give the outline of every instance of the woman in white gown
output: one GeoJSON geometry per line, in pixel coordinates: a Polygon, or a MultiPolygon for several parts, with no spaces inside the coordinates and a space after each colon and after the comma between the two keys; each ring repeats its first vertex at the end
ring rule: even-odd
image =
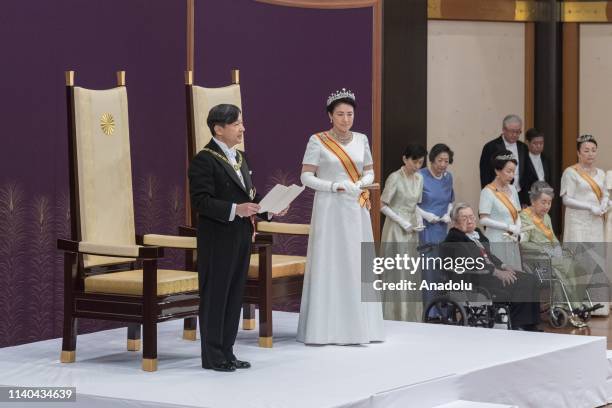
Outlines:
{"type": "Polygon", "coordinates": [[[500,152],[491,159],[496,175],[495,179],[481,191],[479,205],[480,224],[487,227],[485,233],[491,244],[491,251],[508,267],[515,270],[522,270],[518,239],[521,229],[521,221],[519,214],[521,208],[517,191],[511,183],[515,175],[515,169],[518,162],[510,150],[500,152]]]}
{"type": "Polygon", "coordinates": [[[328,99],[326,106],[333,129],[311,136],[304,155],[301,179],[303,184],[315,190],[297,338],[301,342],[308,344],[359,344],[384,340],[382,308],[380,302],[362,302],[361,253],[361,242],[373,242],[373,233],[370,218],[369,192],[363,188],[374,181],[373,162],[367,137],[363,134],[351,131],[354,115],[355,99],[352,93],[344,89],[332,94],[328,99]]]}
{"type": "MultiPolygon", "coordinates": [[[[605,172],[594,166],[597,154],[597,142],[592,135],[581,135],[577,141],[578,163],[565,169],[562,176],[560,193],[565,207],[564,230],[563,242],[565,246],[572,250],[588,251],[593,262],[592,273],[594,283],[605,283],[602,274],[606,271],[605,252],[605,215],[608,208],[609,194],[605,184],[605,172]]],[[[594,301],[604,304],[605,308],[597,310],[592,314],[599,315],[609,315],[609,289],[597,288],[590,291],[594,301]]]]}

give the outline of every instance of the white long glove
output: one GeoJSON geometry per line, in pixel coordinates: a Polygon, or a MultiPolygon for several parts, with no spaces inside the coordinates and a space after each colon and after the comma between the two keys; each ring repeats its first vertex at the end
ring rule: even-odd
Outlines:
{"type": "Polygon", "coordinates": [[[372,184],[374,180],[374,172],[372,169],[364,171],[362,177],[354,184],[356,185],[360,188],[367,185],[372,184]]]}
{"type": "Polygon", "coordinates": [[[589,210],[593,215],[598,216],[602,216],[602,210],[601,206],[593,205],[584,202],[570,197],[566,195],[563,196],[563,204],[567,207],[575,209],[584,210],[589,210]]]}
{"type": "Polygon", "coordinates": [[[350,195],[357,196],[359,196],[362,192],[361,188],[351,181],[345,180],[346,181],[337,182],[333,183],[332,190],[337,193],[340,189],[345,191],[344,192],[350,195]]]}
{"type": "Polygon", "coordinates": [[[452,210],[453,206],[453,203],[449,203],[448,206],[447,211],[440,219],[441,222],[448,224],[451,222],[450,214],[452,210]]]}
{"type": "Polygon", "coordinates": [[[490,228],[496,229],[504,231],[511,231],[515,235],[520,234],[520,218],[519,220],[519,224],[509,224],[505,223],[495,220],[490,217],[485,217],[480,219],[480,224],[486,226],[490,228]]]}
{"type": "Polygon", "coordinates": [[[440,217],[439,217],[434,214],[421,209],[419,206],[416,206],[416,212],[424,219],[428,222],[431,223],[436,223],[440,221],[440,217]]]}
{"type": "Polygon", "coordinates": [[[333,191],[332,188],[333,183],[331,181],[325,180],[315,176],[314,172],[302,172],[300,179],[303,185],[308,187],[316,191],[324,191],[329,192],[333,191]]]}
{"type": "Polygon", "coordinates": [[[397,223],[406,231],[412,231],[412,224],[403,218],[389,207],[388,206],[384,206],[381,208],[381,212],[386,216],[392,220],[397,223]]]}

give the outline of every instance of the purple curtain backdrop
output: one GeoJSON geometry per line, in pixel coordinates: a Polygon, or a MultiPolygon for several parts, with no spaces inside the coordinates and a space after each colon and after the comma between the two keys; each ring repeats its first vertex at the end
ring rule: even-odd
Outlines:
{"type": "MultiPolygon", "coordinates": [[[[3,61],[0,65],[0,110],[2,146],[0,158],[0,347],[61,336],[62,312],[62,254],[55,249],[55,238],[69,236],[66,112],[63,71],[76,70],[76,85],[92,88],[114,87],[114,71],[124,69],[127,73],[137,233],[174,233],[184,219],[185,176],[184,165],[186,132],[183,75],[186,59],[185,36],[185,1],[175,0],[4,0],[0,14],[0,47],[3,61]]],[[[229,83],[231,68],[240,68],[248,155],[258,190],[265,192],[277,182],[298,183],[301,159],[309,135],[330,125],[323,109],[328,92],[345,86],[356,92],[359,106],[355,130],[371,133],[371,45],[372,15],[369,9],[339,10],[292,9],[261,4],[251,0],[197,0],[196,4],[195,83],[205,86],[219,86],[229,83]]],[[[283,221],[309,222],[312,194],[306,194],[283,221]]],[[[304,239],[281,239],[277,249],[286,253],[305,253],[304,239]]],[[[81,320],[80,333],[114,327],[111,323],[81,320]]],[[[181,253],[171,251],[163,266],[181,265],[181,253]]]]}

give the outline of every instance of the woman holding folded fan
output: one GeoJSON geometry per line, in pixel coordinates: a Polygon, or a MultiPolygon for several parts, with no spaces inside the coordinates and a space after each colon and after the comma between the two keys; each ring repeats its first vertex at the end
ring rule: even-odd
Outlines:
{"type": "Polygon", "coordinates": [[[481,190],[479,205],[480,224],[486,227],[485,233],[491,244],[491,252],[503,261],[504,266],[517,271],[522,269],[518,242],[521,231],[521,221],[519,214],[521,207],[517,191],[512,183],[515,176],[515,171],[518,161],[510,150],[502,150],[494,155],[491,160],[496,175],[495,179],[481,190]]]}
{"type": "MultiPolygon", "coordinates": [[[[404,152],[402,158],[404,165],[399,169],[388,176],[381,197],[381,211],[386,217],[381,238],[381,249],[386,257],[393,257],[397,254],[418,257],[417,247],[418,241],[418,233],[423,230],[422,220],[417,213],[417,205],[421,202],[423,190],[423,177],[419,170],[423,165],[427,152],[424,147],[417,145],[409,145],[404,152]]],[[[421,292],[407,291],[384,291],[383,296],[383,302],[384,318],[389,320],[420,321],[422,312],[421,292]]],[[[384,281],[397,283],[406,280],[415,282],[418,288],[421,282],[420,271],[394,270],[385,272],[384,281]]]]}
{"type": "Polygon", "coordinates": [[[384,340],[382,310],[379,302],[362,302],[361,251],[362,242],[374,243],[370,216],[370,203],[369,192],[366,187],[374,181],[373,162],[367,137],[363,134],[350,131],[354,121],[355,97],[352,92],[343,89],[330,95],[327,101],[327,111],[332,126],[330,130],[318,133],[310,137],[304,156],[301,178],[302,183],[315,191],[298,329],[297,340],[307,344],[360,344],[384,340]]]}

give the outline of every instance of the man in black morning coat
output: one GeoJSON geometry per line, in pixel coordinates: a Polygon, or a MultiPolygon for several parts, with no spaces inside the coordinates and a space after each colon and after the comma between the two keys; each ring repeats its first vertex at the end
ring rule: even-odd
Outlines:
{"type": "Polygon", "coordinates": [[[222,104],[212,108],[206,121],[214,137],[193,159],[189,168],[190,192],[192,207],[198,214],[197,250],[200,293],[200,305],[199,316],[203,367],[219,371],[231,371],[250,367],[250,363],[236,359],[233,350],[239,324],[243,293],[249,266],[253,228],[251,218],[261,209],[257,203],[261,198],[256,194],[244,154],[234,148],[243,141],[244,128],[240,109],[234,105],[222,104]]]}

